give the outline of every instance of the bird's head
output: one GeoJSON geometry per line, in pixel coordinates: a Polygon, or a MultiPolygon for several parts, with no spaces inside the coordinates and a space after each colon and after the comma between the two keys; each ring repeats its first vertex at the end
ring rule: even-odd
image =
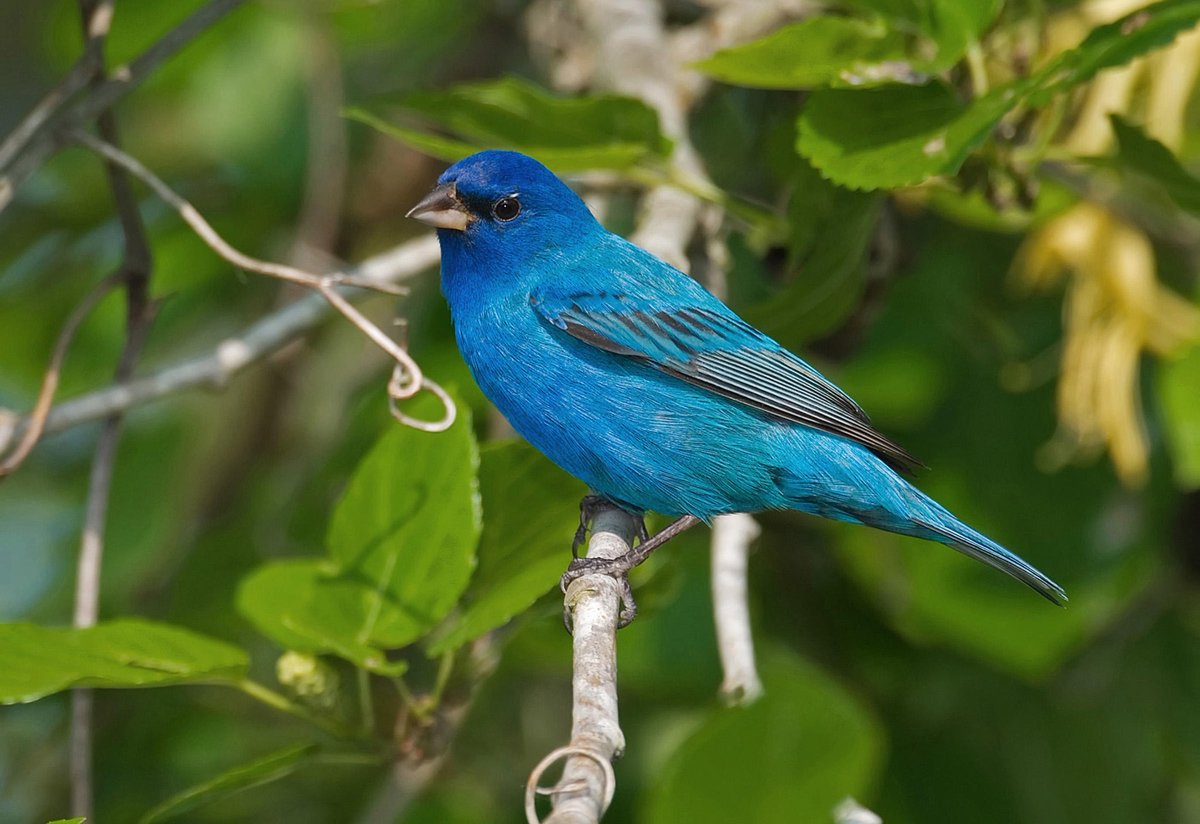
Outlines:
{"type": "Polygon", "coordinates": [[[560,246],[586,235],[599,226],[582,200],[550,170],[533,158],[515,151],[489,150],[474,154],[452,165],[439,177],[437,186],[406,215],[437,228],[444,254],[468,254],[477,265],[484,261],[505,260],[516,265],[550,247],[560,246]]]}

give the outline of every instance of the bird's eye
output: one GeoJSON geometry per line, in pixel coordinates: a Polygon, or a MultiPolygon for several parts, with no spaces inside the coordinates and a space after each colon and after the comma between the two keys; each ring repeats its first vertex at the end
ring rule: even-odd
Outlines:
{"type": "Polygon", "coordinates": [[[496,219],[505,222],[511,221],[520,213],[521,207],[519,202],[516,197],[508,196],[498,200],[493,204],[492,213],[496,219]]]}

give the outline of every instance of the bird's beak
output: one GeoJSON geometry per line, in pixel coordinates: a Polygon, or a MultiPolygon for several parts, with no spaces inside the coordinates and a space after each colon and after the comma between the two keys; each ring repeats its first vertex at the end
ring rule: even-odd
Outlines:
{"type": "Polygon", "coordinates": [[[407,213],[406,217],[413,218],[428,225],[441,229],[464,231],[470,222],[471,216],[462,203],[457,199],[455,183],[446,183],[437,186],[407,213]]]}

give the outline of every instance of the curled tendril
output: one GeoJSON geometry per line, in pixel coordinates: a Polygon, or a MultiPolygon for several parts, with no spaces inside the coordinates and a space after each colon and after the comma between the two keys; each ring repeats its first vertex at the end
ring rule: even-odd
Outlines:
{"type": "Polygon", "coordinates": [[[403,347],[385,334],[363,315],[328,283],[322,283],[317,288],[330,304],[360,330],[396,362],[388,386],[389,410],[396,419],[405,425],[427,432],[441,432],[449,428],[456,418],[456,408],[451,396],[439,385],[425,377],[419,366],[403,347]],[[410,399],[423,390],[430,391],[439,398],[445,411],[441,419],[434,421],[426,421],[408,416],[399,407],[399,401],[410,399]]]}
{"type": "Polygon", "coordinates": [[[540,787],[540,781],[547,770],[557,762],[573,756],[583,757],[591,760],[601,768],[603,779],[603,801],[601,809],[601,815],[607,810],[615,795],[616,783],[615,775],[611,762],[602,755],[586,747],[575,745],[569,745],[555,749],[543,758],[533,769],[527,781],[525,797],[525,811],[528,824],[542,824],[542,820],[536,810],[536,797],[541,794],[550,796],[567,792],[574,792],[584,789],[586,782],[582,779],[565,784],[561,783],[549,788],[540,787]]]}
{"type": "Polygon", "coordinates": [[[442,432],[451,427],[456,419],[457,414],[456,405],[445,389],[435,382],[423,376],[418,369],[415,378],[404,363],[397,362],[393,369],[392,376],[388,384],[389,410],[393,417],[401,423],[419,430],[429,432],[442,432]],[[444,412],[440,420],[428,421],[411,417],[401,410],[399,402],[413,397],[423,389],[432,392],[442,403],[444,412]]]}

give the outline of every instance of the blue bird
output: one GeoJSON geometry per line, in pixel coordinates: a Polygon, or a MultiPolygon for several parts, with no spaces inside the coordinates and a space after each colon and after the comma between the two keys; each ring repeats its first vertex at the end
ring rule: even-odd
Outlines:
{"type": "Polygon", "coordinates": [[[817,370],[741,319],[695,280],[600,225],[579,197],[540,162],[515,151],[481,151],[450,166],[409,216],[437,228],[442,257],[441,286],[449,305],[458,346],[478,385],[523,437],[566,471],[587,483],[596,494],[637,515],[648,509],[692,523],[727,513],[790,509],[940,542],[1017,578],[1055,604],[1066,602],[1064,590],[1034,567],[964,523],[897,474],[917,463],[910,454],[873,428],[862,409],[817,370]]]}

